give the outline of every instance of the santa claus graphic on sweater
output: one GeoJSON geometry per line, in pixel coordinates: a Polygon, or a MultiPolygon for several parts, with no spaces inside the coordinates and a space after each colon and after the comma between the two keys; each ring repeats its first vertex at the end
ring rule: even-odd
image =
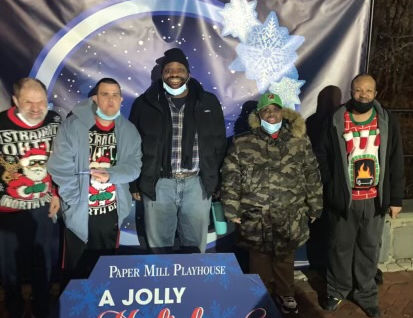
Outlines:
{"type": "MultiPolygon", "coordinates": [[[[106,183],[102,183],[91,178],[91,183],[89,187],[89,207],[94,207],[105,206],[110,204],[116,200],[115,186],[111,183],[107,182],[106,183]]],[[[95,161],[90,163],[90,169],[94,169],[98,170],[101,168],[109,168],[111,165],[110,160],[111,159],[105,156],[101,156],[95,161]]]]}
{"type": "Polygon", "coordinates": [[[23,174],[19,176],[15,179],[9,182],[7,192],[12,198],[29,199],[36,199],[45,196],[51,189],[51,177],[47,174],[46,164],[48,157],[44,145],[42,145],[38,148],[33,148],[27,151],[20,160],[20,164],[22,168],[23,174]]]}

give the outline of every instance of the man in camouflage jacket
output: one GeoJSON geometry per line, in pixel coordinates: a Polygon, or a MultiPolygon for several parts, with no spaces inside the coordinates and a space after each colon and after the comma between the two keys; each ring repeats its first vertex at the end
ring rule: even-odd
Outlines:
{"type": "Polygon", "coordinates": [[[250,252],[250,272],[259,274],[269,291],[273,293],[282,310],[285,313],[298,311],[294,297],[294,253],[297,248],[305,243],[309,236],[308,222],[320,217],[322,208],[322,187],[317,161],[312,151],[311,143],[306,133],[305,122],[299,113],[284,107],[280,98],[276,94],[267,93],[262,96],[257,106],[257,111],[249,115],[250,131],[236,136],[222,167],[222,187],[221,196],[226,217],[231,221],[238,224],[238,244],[250,252]]]}

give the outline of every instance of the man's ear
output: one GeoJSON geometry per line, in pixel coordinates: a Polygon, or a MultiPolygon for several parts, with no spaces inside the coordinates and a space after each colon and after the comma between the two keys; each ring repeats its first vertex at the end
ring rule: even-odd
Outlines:
{"type": "Polygon", "coordinates": [[[92,95],[92,99],[97,105],[97,96],[96,95],[92,95]]]}
{"type": "Polygon", "coordinates": [[[18,101],[17,97],[13,95],[12,98],[13,102],[16,107],[19,107],[18,102],[18,101]]]}
{"type": "Polygon", "coordinates": [[[374,97],[376,97],[378,92],[376,89],[374,97]]]}

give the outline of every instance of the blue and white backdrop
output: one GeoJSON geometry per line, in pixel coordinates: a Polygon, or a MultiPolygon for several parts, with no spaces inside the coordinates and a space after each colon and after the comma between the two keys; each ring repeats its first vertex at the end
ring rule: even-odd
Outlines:
{"type": "Polygon", "coordinates": [[[319,95],[327,87],[337,87],[341,92],[339,98],[343,103],[349,96],[349,85],[352,78],[365,69],[368,50],[372,0],[232,0],[228,1],[206,0],[1,0],[0,8],[0,110],[7,109],[10,105],[12,84],[19,78],[27,76],[37,77],[47,85],[50,107],[64,116],[83,99],[98,80],[103,77],[113,77],[119,81],[123,89],[124,99],[121,112],[128,117],[132,101],[145,91],[153,79],[159,76],[154,69],[157,59],[163,56],[163,52],[173,47],[180,47],[188,56],[191,74],[201,82],[206,90],[213,92],[221,101],[226,120],[227,136],[234,134],[233,128],[245,101],[257,99],[262,92],[269,91],[279,94],[287,106],[300,111],[305,118],[316,112],[319,95]]]}

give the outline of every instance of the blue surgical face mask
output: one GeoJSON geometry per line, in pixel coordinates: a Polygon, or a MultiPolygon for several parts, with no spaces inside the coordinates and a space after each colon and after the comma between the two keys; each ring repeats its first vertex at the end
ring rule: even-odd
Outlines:
{"type": "Polygon", "coordinates": [[[106,120],[113,120],[117,118],[121,113],[120,114],[120,110],[115,114],[111,116],[109,116],[103,113],[99,107],[97,107],[96,113],[101,119],[106,120]]]}
{"type": "Polygon", "coordinates": [[[278,123],[273,124],[269,123],[262,119],[261,120],[261,126],[265,131],[271,135],[280,130],[280,129],[282,125],[282,121],[281,121],[278,123]]]}
{"type": "Polygon", "coordinates": [[[187,83],[189,79],[189,77],[186,83],[180,87],[176,89],[174,89],[169,86],[164,82],[163,83],[163,87],[170,95],[177,96],[183,93],[187,88],[187,83]]]}

